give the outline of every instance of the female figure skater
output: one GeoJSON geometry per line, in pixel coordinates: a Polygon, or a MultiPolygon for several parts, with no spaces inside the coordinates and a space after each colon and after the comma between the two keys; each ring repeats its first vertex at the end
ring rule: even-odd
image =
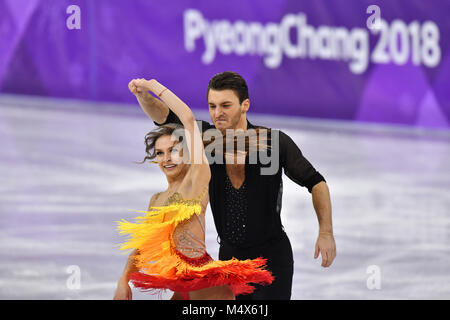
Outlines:
{"type": "MultiPolygon", "coordinates": [[[[183,126],[171,125],[162,126],[151,132],[146,136],[148,159],[156,158],[159,167],[166,176],[168,183],[168,189],[152,196],[148,211],[143,211],[144,216],[136,218],[136,223],[120,221],[118,228],[122,234],[127,234],[131,236],[120,249],[135,249],[129,256],[126,266],[115,293],[114,299],[132,299],[132,294],[128,283],[130,279],[134,286],[144,291],[155,291],[167,289],[174,291],[173,299],[206,299],[235,300],[235,295],[250,293],[255,289],[249,283],[262,284],[270,284],[273,280],[271,273],[265,269],[265,259],[241,260],[214,261],[205,250],[204,214],[208,203],[208,188],[211,175],[209,164],[204,151],[203,141],[192,111],[173,93],[155,80],[148,81],[141,79],[145,84],[144,88],[158,96],[179,118],[183,126]],[[183,143],[187,150],[187,156],[183,151],[182,144],[172,138],[174,131],[184,127],[183,143]],[[148,153],[153,150],[153,154],[148,153]]],[[[130,82],[130,91],[136,95],[143,94],[130,82]]]]}

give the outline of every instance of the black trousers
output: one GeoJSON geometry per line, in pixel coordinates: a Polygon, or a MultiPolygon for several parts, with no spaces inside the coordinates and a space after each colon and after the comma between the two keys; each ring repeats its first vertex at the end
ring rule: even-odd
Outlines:
{"type": "Polygon", "coordinates": [[[267,259],[267,269],[270,270],[275,278],[271,285],[266,286],[258,285],[254,285],[256,289],[252,294],[236,296],[236,300],[290,300],[291,296],[293,272],[293,256],[291,244],[285,232],[283,231],[280,238],[270,241],[256,247],[242,248],[233,247],[222,240],[220,243],[219,256],[219,260],[227,260],[234,257],[240,260],[262,257],[267,259]]]}

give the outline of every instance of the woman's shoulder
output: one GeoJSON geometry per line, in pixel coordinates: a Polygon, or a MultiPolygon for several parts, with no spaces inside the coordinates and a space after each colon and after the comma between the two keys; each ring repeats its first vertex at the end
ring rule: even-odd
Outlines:
{"type": "Polygon", "coordinates": [[[150,207],[155,206],[155,204],[159,197],[163,192],[158,192],[154,194],[153,194],[150,200],[150,205],[149,205],[150,207]]]}

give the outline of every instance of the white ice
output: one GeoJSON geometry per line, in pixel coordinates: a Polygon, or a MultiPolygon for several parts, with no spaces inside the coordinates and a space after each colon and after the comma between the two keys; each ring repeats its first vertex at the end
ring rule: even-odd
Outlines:
{"type": "MultiPolygon", "coordinates": [[[[121,252],[117,245],[125,239],[116,232],[116,220],[131,219],[137,214],[131,210],[146,210],[152,193],[164,190],[167,184],[164,176],[155,165],[133,163],[144,158],[144,135],[155,126],[136,105],[122,105],[2,95],[0,102],[0,299],[111,299],[126,261],[127,253],[121,252]],[[73,285],[74,274],[67,271],[71,265],[78,266],[80,273],[79,287],[73,285]]],[[[295,270],[292,299],[450,299],[450,132],[405,127],[258,115],[252,112],[247,115],[252,123],[282,129],[293,138],[304,154],[326,179],[331,193],[337,256],[330,268],[321,267],[321,258],[313,260],[314,247],[318,231],[318,223],[309,192],[284,176],[282,220],[294,250],[295,270]],[[378,273],[372,274],[370,266],[377,266],[378,273]]],[[[218,245],[209,206],[207,216],[207,249],[217,259],[218,245]]],[[[170,298],[170,291],[159,297],[133,290],[134,299],[170,298]]],[[[199,119],[210,120],[207,113],[194,111],[199,119]]]]}

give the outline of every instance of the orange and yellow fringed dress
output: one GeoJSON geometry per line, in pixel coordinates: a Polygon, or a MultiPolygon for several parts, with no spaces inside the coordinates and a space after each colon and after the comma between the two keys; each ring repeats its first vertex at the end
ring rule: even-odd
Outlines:
{"type": "Polygon", "coordinates": [[[229,285],[233,291],[235,295],[253,293],[254,287],[250,284],[271,284],[274,278],[270,272],[265,269],[266,259],[260,258],[244,260],[233,259],[225,261],[213,260],[205,250],[204,237],[204,211],[201,204],[203,198],[207,191],[207,187],[196,199],[184,200],[181,195],[176,192],[167,199],[163,206],[157,207],[151,207],[152,211],[137,211],[146,214],[136,218],[136,224],[124,220],[120,221],[118,228],[121,234],[129,234],[130,238],[121,246],[121,250],[130,249],[138,249],[135,258],[135,264],[140,271],[129,275],[133,286],[142,290],[155,293],[165,289],[181,293],[184,299],[188,299],[188,292],[221,285],[229,285]]]}

